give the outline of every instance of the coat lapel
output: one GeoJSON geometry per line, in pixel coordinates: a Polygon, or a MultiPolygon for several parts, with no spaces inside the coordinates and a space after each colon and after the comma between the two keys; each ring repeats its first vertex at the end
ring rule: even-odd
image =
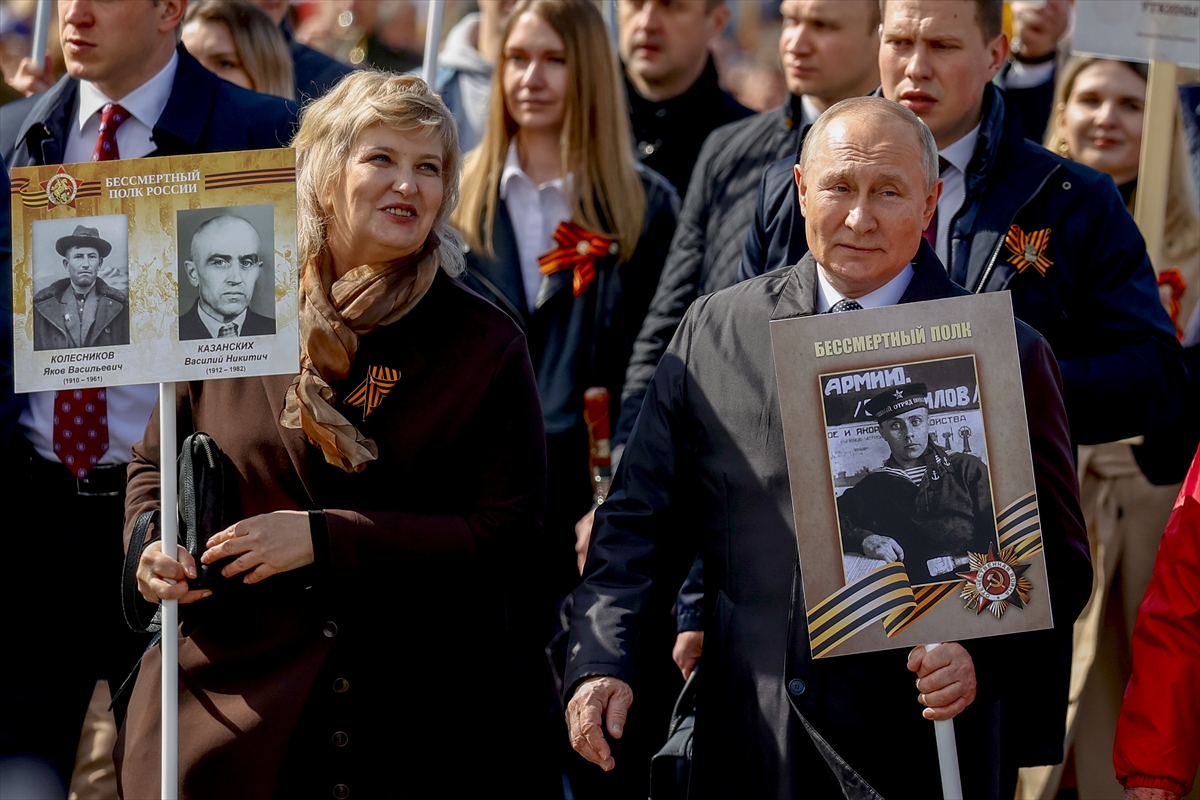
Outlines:
{"type": "Polygon", "coordinates": [[[479,257],[471,259],[469,267],[473,275],[488,291],[497,296],[498,303],[511,315],[515,313],[519,315],[517,319],[525,328],[529,324],[529,315],[520,266],[520,257],[506,203],[497,196],[496,218],[493,233],[494,258],[479,257]]]}
{"type": "Polygon", "coordinates": [[[219,80],[198,63],[180,44],[177,48],[179,60],[168,102],[154,128],[154,141],[157,149],[150,156],[165,156],[196,153],[199,149],[199,143],[207,131],[210,120],[220,120],[221,114],[214,106],[220,85],[219,80]]]}
{"type": "Polygon", "coordinates": [[[782,287],[771,317],[774,320],[813,315],[815,307],[816,262],[811,253],[806,253],[797,264],[792,267],[788,276],[782,287]]]}

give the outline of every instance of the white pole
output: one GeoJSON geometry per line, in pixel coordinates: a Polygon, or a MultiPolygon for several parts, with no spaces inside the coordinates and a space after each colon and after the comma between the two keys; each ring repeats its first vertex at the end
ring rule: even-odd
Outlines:
{"type": "Polygon", "coordinates": [[[423,78],[430,87],[434,87],[438,64],[438,48],[440,44],[443,25],[444,7],[444,0],[431,0],[428,14],[425,47],[423,62],[423,78]]]}
{"type": "MultiPolygon", "coordinates": [[[[963,800],[954,726],[954,721],[950,720],[935,720],[934,722],[944,800],[963,800]]],[[[932,651],[942,643],[925,644],[926,652],[932,651]]]]}
{"type": "MultiPolygon", "coordinates": [[[[161,651],[162,661],[161,698],[161,797],[165,800],[177,800],[179,783],[178,770],[178,600],[166,600],[161,603],[162,617],[161,651]]],[[[163,552],[174,555],[178,541],[176,410],[175,383],[169,382],[159,384],[161,507],[161,538],[163,552]]]]}
{"type": "Polygon", "coordinates": [[[31,53],[31,59],[35,68],[39,73],[43,70],[47,51],[51,9],[51,0],[38,0],[35,12],[35,22],[31,53]]]}

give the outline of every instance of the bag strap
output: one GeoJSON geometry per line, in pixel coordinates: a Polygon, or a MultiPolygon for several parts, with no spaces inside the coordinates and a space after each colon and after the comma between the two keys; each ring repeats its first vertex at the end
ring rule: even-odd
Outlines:
{"type": "Polygon", "coordinates": [[[151,526],[158,526],[160,521],[160,513],[156,510],[141,513],[135,521],[124,563],[122,578],[122,608],[125,621],[130,628],[139,632],[158,632],[161,628],[161,620],[159,606],[150,604],[142,598],[137,588],[136,570],[143,551],[148,543],[146,539],[151,526]]]}
{"type": "Polygon", "coordinates": [[[201,433],[194,433],[185,438],[180,449],[178,460],[178,499],[183,537],[187,551],[199,562],[198,521],[196,482],[195,448],[199,445],[198,437],[206,435],[201,433]]]}
{"type": "Polygon", "coordinates": [[[674,706],[668,731],[668,739],[675,734],[688,717],[696,715],[696,699],[699,683],[700,662],[698,661],[686,681],[674,706]]]}

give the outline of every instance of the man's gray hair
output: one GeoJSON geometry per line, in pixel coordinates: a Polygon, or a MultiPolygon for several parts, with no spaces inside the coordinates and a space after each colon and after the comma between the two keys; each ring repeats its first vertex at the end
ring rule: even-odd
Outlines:
{"type": "Polygon", "coordinates": [[[826,110],[808,132],[804,139],[799,162],[802,174],[807,174],[809,161],[812,153],[824,140],[827,128],[840,117],[849,115],[861,118],[872,118],[891,117],[906,124],[914,130],[922,152],[921,167],[926,179],[926,192],[931,191],[939,178],[938,152],[934,136],[926,124],[914,113],[904,106],[881,97],[852,97],[839,102],[826,110]]]}

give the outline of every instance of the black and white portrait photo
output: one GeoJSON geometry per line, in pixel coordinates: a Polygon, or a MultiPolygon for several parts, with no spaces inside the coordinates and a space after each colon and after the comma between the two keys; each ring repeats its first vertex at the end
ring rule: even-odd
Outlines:
{"type": "Polygon", "coordinates": [[[34,351],[105,347],[130,344],[128,284],[128,223],[126,214],[103,216],[34,221],[32,225],[34,294],[32,303],[34,351]]]}
{"type": "Polygon", "coordinates": [[[274,209],[271,204],[248,206],[182,210],[178,212],[179,270],[179,340],[189,340],[268,335],[276,333],[274,309],[274,209]]]}
{"type": "Polygon", "coordinates": [[[969,564],[968,552],[983,553],[998,541],[974,356],[964,356],[850,373],[821,375],[831,466],[847,579],[885,563],[902,561],[913,586],[954,580],[969,564]]]}

